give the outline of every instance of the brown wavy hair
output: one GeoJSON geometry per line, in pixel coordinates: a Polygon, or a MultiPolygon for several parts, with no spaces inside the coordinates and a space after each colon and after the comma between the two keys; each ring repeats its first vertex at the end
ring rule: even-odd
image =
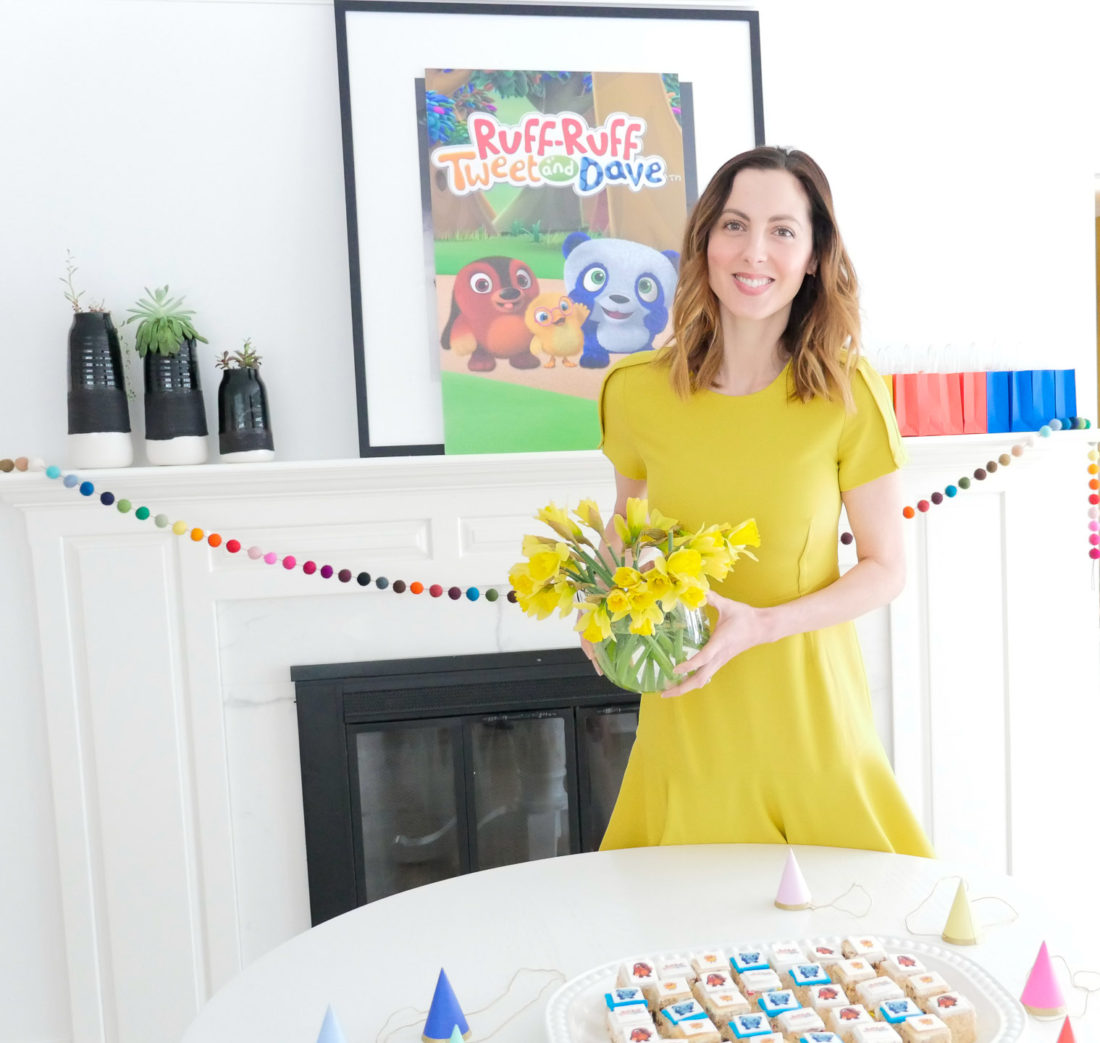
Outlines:
{"type": "Polygon", "coordinates": [[[724,359],[718,301],[710,286],[707,253],[709,238],[725,206],[736,175],[743,169],[784,170],[797,179],[809,199],[816,273],[805,278],[792,303],[788,322],[781,341],[791,357],[792,396],[807,401],[815,397],[843,401],[849,410],[854,406],[849,383],[861,350],[857,276],[841,239],[834,212],[830,185],[818,164],[802,151],[760,146],[729,159],[714,175],[691,212],[683,240],[678,281],[672,309],[673,333],[661,356],[669,365],[671,386],[683,397],[713,385],[724,359]]]}

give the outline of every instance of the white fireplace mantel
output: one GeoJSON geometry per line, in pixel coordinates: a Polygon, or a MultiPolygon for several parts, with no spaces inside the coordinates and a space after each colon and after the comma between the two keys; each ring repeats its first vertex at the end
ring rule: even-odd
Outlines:
{"type": "MultiPolygon", "coordinates": [[[[121,470],[83,475],[98,487],[90,499],[38,474],[0,475],[0,502],[22,512],[33,569],[75,1043],[134,1043],[177,1037],[209,995],[246,965],[309,924],[291,665],[566,646],[575,640],[568,621],[532,622],[506,602],[435,599],[326,580],[230,554],[97,503],[101,489],[194,527],[302,560],[446,586],[503,586],[536,509],[551,500],[569,506],[588,496],[609,507],[614,489],[606,460],[595,453],[430,457],[121,470]]],[[[1073,788],[1084,784],[1088,735],[1098,734],[1096,601],[1087,554],[1085,455],[1093,432],[1061,432],[961,496],[906,524],[910,582],[896,603],[859,621],[880,729],[903,786],[944,856],[1037,879],[1050,870],[1051,851],[1037,837],[1073,833],[1073,788]]],[[[907,490],[913,501],[1004,452],[1017,438],[995,435],[908,440],[907,490]]]]}

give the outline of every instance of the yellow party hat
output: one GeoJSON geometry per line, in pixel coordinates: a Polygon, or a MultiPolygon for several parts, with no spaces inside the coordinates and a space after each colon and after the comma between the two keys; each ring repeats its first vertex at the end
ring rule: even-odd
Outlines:
{"type": "Polygon", "coordinates": [[[978,942],[977,932],[973,920],[970,903],[967,894],[965,881],[960,879],[956,894],[947,920],[942,933],[943,940],[954,945],[972,945],[978,942]]]}

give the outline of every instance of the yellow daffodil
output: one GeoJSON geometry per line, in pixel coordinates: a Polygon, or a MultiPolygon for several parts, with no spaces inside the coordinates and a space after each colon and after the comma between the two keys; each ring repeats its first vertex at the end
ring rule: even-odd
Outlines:
{"type": "Polygon", "coordinates": [[[591,499],[580,500],[575,513],[582,523],[602,536],[604,531],[604,525],[597,504],[591,499]]]}
{"type": "Polygon", "coordinates": [[[629,590],[634,588],[643,582],[641,573],[637,570],[628,566],[623,566],[616,569],[612,578],[616,586],[629,590]]]}
{"type": "Polygon", "coordinates": [[[553,550],[540,551],[531,556],[529,563],[530,575],[535,582],[540,584],[548,582],[556,578],[560,573],[562,564],[570,559],[569,548],[563,543],[558,543],[553,550]]]}
{"type": "Polygon", "coordinates": [[[643,531],[648,527],[648,504],[645,499],[637,498],[629,498],[627,502],[625,519],[620,515],[615,515],[613,522],[616,531],[625,547],[635,542],[643,531]]]}
{"type": "Polygon", "coordinates": [[[530,558],[535,554],[550,548],[554,548],[558,545],[559,541],[549,537],[528,534],[523,537],[522,552],[526,557],[530,558]]]}
{"type": "Polygon", "coordinates": [[[543,587],[526,599],[526,605],[521,598],[521,605],[528,614],[532,614],[541,619],[548,618],[556,609],[561,617],[565,617],[573,609],[575,601],[575,591],[569,580],[562,580],[543,587]]]}
{"type": "Polygon", "coordinates": [[[686,547],[682,547],[671,554],[667,560],[667,571],[678,578],[687,577],[698,579],[702,574],[702,557],[698,551],[686,547]]]}
{"type": "Polygon", "coordinates": [[[565,510],[552,503],[538,510],[536,517],[546,524],[563,538],[575,543],[584,543],[588,542],[579,526],[568,514],[565,510]]]}
{"type": "Polygon", "coordinates": [[[610,621],[604,603],[597,601],[583,603],[580,607],[580,614],[574,629],[580,632],[585,639],[593,643],[609,639],[612,635],[610,621]]]}
{"type": "Polygon", "coordinates": [[[625,590],[616,587],[609,591],[606,600],[607,609],[612,615],[612,621],[617,622],[631,613],[632,601],[630,596],[625,590]]]}
{"type": "Polygon", "coordinates": [[[646,590],[648,594],[661,603],[663,610],[668,613],[678,600],[675,583],[665,572],[655,569],[646,574],[646,590]]]}
{"type": "Polygon", "coordinates": [[[701,607],[706,601],[706,596],[708,588],[704,580],[690,577],[684,577],[678,579],[675,585],[675,594],[683,604],[692,609],[701,607]]]}
{"type": "Polygon", "coordinates": [[[644,599],[634,598],[629,629],[631,633],[641,635],[652,636],[655,631],[655,627],[664,621],[664,612],[654,599],[647,597],[644,599]]]}

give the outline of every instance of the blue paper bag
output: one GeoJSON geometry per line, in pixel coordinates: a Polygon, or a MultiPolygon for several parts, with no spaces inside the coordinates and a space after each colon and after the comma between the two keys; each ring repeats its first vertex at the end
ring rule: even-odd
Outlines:
{"type": "Polygon", "coordinates": [[[1053,415],[1062,422],[1064,426],[1068,426],[1077,415],[1077,411],[1075,387],[1075,370],[1054,370],[1054,400],[1055,406],[1053,415]]]}
{"type": "Polygon", "coordinates": [[[1007,432],[1011,430],[1011,408],[1010,404],[1011,374],[1007,371],[991,371],[986,374],[986,398],[987,432],[1007,432]]]}

